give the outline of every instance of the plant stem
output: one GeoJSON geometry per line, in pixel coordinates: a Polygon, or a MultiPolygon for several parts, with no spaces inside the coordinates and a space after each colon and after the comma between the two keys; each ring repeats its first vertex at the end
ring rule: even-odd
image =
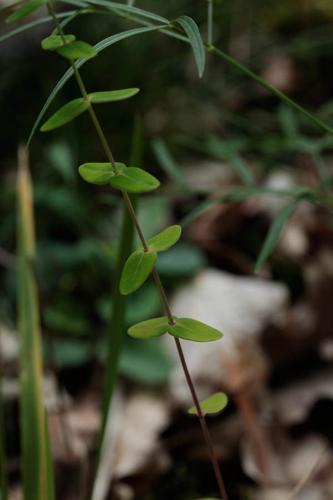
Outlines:
{"type": "Polygon", "coordinates": [[[207,0],[208,2],[207,15],[207,40],[209,45],[213,45],[213,27],[214,7],[214,0],[207,0]]]}
{"type": "MultiPolygon", "coordinates": [[[[204,414],[202,413],[198,397],[186,363],[180,340],[174,337],[183,372],[190,391],[200,424],[205,442],[206,442],[221,497],[225,500],[229,500],[224,485],[219,465],[217,460],[209,431],[206,422],[204,414]]],[[[114,158],[110,147],[93,107],[90,102],[89,110],[92,121],[105,153],[116,173],[118,172],[114,158]]],[[[145,251],[148,251],[148,245],[139,222],[129,195],[126,191],[121,191],[125,205],[138,234],[145,251]]],[[[158,272],[155,267],[153,270],[153,277],[160,293],[162,303],[170,325],[175,324],[169,303],[162,283],[158,272]]],[[[72,61],[71,63],[79,87],[82,94],[83,98],[88,99],[88,94],[78,69],[72,61]]],[[[48,0],[48,6],[50,14],[53,18],[59,34],[65,41],[63,29],[62,28],[56,17],[52,0],[48,0]]]]}
{"type": "Polygon", "coordinates": [[[196,410],[197,417],[198,417],[202,432],[209,454],[210,458],[218,485],[220,494],[224,500],[228,500],[228,496],[225,487],[218,461],[213,444],[209,431],[205,417],[201,409],[200,405],[194,385],[189,372],[188,368],[181,345],[180,339],[175,338],[176,347],[178,352],[179,357],[184,373],[196,410]]]}

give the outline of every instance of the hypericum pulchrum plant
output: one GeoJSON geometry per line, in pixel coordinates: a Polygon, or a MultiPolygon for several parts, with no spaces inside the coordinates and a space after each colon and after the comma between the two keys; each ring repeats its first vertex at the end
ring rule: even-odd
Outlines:
{"type": "MultiPolygon", "coordinates": [[[[68,80],[74,75],[82,95],[64,106],[41,127],[43,131],[52,130],[65,124],[85,111],[89,113],[107,158],[107,163],[86,163],[80,166],[80,173],[85,180],[94,184],[109,184],[121,192],[126,207],[140,239],[141,244],[129,258],[124,267],[120,282],[121,293],[129,294],[139,287],[151,273],[159,290],[164,308],[165,315],[135,325],[129,329],[129,334],[136,338],[147,338],[160,336],[168,333],[174,337],[179,357],[195,405],[188,411],[198,416],[209,451],[217,480],[221,497],[228,499],[205,420],[205,414],[218,412],[227,404],[226,396],[222,393],[218,393],[200,403],[196,394],[183,354],[180,339],[200,341],[211,341],[221,337],[221,333],[214,329],[195,320],[187,318],[175,318],[172,314],[162,283],[155,267],[159,252],[164,251],[177,242],[180,236],[180,228],[176,225],[171,227],[147,241],[139,224],[129,193],[143,193],[157,188],[159,184],[156,178],[141,169],[115,162],[109,145],[94,109],[95,104],[116,101],[134,96],[138,89],[130,89],[88,93],[78,69],[90,59],[106,48],[126,38],[154,31],[158,31],[192,45],[199,76],[203,74],[205,63],[205,51],[211,52],[236,68],[244,75],[255,81],[296,111],[301,113],[324,131],[332,134],[332,129],[313,114],[223,51],[213,45],[213,12],[215,0],[207,0],[207,43],[203,44],[197,25],[190,17],[183,16],[172,22],[159,15],[134,6],[134,1],[129,1],[125,4],[112,1],[98,0],[62,0],[73,6],[75,10],[56,14],[51,0],[31,0],[22,4],[6,21],[11,22],[20,20],[43,5],[47,6],[50,15],[33,21],[1,36],[0,42],[35,26],[53,20],[57,29],[42,42],[43,49],[56,52],[69,60],[71,66],[55,86],[36,121],[29,138],[29,143],[45,113],[57,94],[68,80]],[[75,35],[63,33],[63,27],[77,16],[91,13],[120,16],[137,24],[141,27],[114,34],[98,43],[93,47],[84,41],[76,40],[75,35]]],[[[282,221],[292,213],[293,207],[287,208],[272,229],[260,260],[267,256],[276,239],[274,235],[280,228],[282,221]]],[[[50,489],[46,495],[38,495],[38,500],[53,500],[53,493],[50,489]]],[[[48,476],[50,474],[50,463],[47,459],[48,476]]]]}
{"type": "MultiPolygon", "coordinates": [[[[203,342],[218,340],[223,336],[219,331],[203,323],[191,318],[178,318],[173,315],[162,283],[155,266],[159,253],[167,250],[177,242],[181,235],[181,226],[171,226],[150,239],[146,240],[128,193],[144,193],[157,189],[160,183],[156,178],[141,168],[130,166],[115,161],[111,149],[95,112],[94,105],[122,100],[133,96],[140,90],[135,88],[88,93],[74,60],[95,57],[98,53],[90,44],[76,39],[75,35],[65,34],[56,16],[52,0],[30,0],[9,17],[9,21],[18,20],[45,3],[56,26],[56,32],[43,40],[41,44],[43,49],[56,52],[70,61],[82,96],[77,98],[62,107],[42,125],[41,131],[46,132],[64,125],[86,111],[89,113],[107,158],[107,163],[85,163],[78,168],[83,180],[96,185],[110,185],[121,192],[123,199],[141,242],[136,251],[130,255],[123,269],[120,281],[120,292],[126,296],[138,289],[152,273],[160,294],[165,315],[161,317],[148,320],[132,326],[128,331],[129,335],[137,339],[145,339],[169,334],[174,338],[181,365],[195,406],[188,411],[198,417],[214,470],[221,498],[228,498],[205,418],[205,414],[218,412],[225,407],[228,398],[221,392],[200,403],[186,363],[181,344],[181,339],[203,342]]],[[[177,21],[189,38],[194,49],[194,53],[200,76],[204,69],[205,51],[197,25],[190,17],[183,16],[177,21]]]]}

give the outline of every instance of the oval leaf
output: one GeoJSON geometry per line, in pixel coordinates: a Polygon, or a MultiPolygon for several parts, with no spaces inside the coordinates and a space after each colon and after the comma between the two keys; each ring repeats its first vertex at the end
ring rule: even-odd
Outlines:
{"type": "Polygon", "coordinates": [[[110,91],[106,91],[96,92],[89,94],[90,99],[92,103],[96,104],[110,102],[118,101],[127,99],[137,94],[141,90],[138,88],[129,88],[125,89],[110,91]]]}
{"type": "Polygon", "coordinates": [[[89,58],[96,57],[97,53],[94,47],[87,43],[83,41],[76,40],[68,44],[63,46],[57,49],[56,48],[57,53],[68,59],[73,60],[83,58],[89,58]]]}
{"type": "Polygon", "coordinates": [[[203,75],[205,67],[205,49],[199,29],[197,25],[194,20],[190,17],[186,16],[181,16],[176,20],[182,27],[187,35],[193,51],[194,56],[198,71],[200,79],[203,75]]]}
{"type": "Polygon", "coordinates": [[[48,119],[40,129],[42,132],[46,132],[52,130],[61,126],[71,121],[89,108],[91,102],[82,98],[77,98],[61,107],[54,115],[48,119]]]}
{"type": "Polygon", "coordinates": [[[140,251],[133,252],[126,262],[122,272],[120,283],[120,291],[122,295],[127,295],[133,292],[141,286],[146,280],[153,269],[157,258],[156,252],[149,251],[149,252],[140,251]]]}
{"type": "Polygon", "coordinates": [[[139,323],[129,328],[128,333],[131,337],[138,339],[146,339],[154,337],[158,337],[166,333],[167,333],[169,325],[167,317],[163,316],[145,321],[139,323]]]}
{"type": "Polygon", "coordinates": [[[79,172],[82,178],[87,182],[96,185],[102,185],[109,184],[112,177],[115,175],[111,164],[109,163],[86,163],[79,166],[79,172]]]}
{"type": "MultiPolygon", "coordinates": [[[[215,414],[223,410],[226,406],[228,402],[228,399],[225,393],[221,392],[218,392],[204,400],[200,403],[200,407],[204,415],[211,414],[215,414]]],[[[192,406],[188,411],[189,414],[197,415],[197,412],[195,406],[192,406]]]]}
{"type": "Polygon", "coordinates": [[[273,250],[279,239],[284,226],[287,221],[291,216],[297,207],[297,202],[293,201],[284,207],[279,211],[275,217],[267,235],[255,265],[255,273],[259,270],[269,257],[273,250]]]}
{"type": "Polygon", "coordinates": [[[6,19],[6,23],[11,23],[19,20],[25,17],[36,10],[47,2],[47,0],[31,0],[28,2],[24,2],[22,6],[19,8],[12,14],[6,19]]]}
{"type": "Polygon", "coordinates": [[[223,334],[214,328],[207,325],[199,321],[188,318],[176,318],[176,324],[169,327],[169,333],[173,336],[188,340],[199,342],[206,342],[218,340],[222,338],[223,334]]]}
{"type": "Polygon", "coordinates": [[[61,47],[74,41],[76,37],[74,36],[76,35],[64,35],[64,37],[63,37],[59,35],[52,35],[42,40],[41,45],[41,47],[45,50],[55,50],[61,47]]]}
{"type": "Polygon", "coordinates": [[[133,167],[127,167],[123,164],[118,164],[116,165],[122,165],[122,171],[118,174],[112,177],[110,182],[113,187],[117,189],[123,190],[132,193],[139,193],[148,192],[153,190],[157,188],[160,184],[158,180],[153,176],[147,172],[139,168],[133,167]]]}
{"type": "Polygon", "coordinates": [[[179,239],[181,235],[181,227],[178,225],[174,225],[169,227],[147,241],[147,243],[150,249],[157,252],[165,251],[175,244],[179,239]]]}

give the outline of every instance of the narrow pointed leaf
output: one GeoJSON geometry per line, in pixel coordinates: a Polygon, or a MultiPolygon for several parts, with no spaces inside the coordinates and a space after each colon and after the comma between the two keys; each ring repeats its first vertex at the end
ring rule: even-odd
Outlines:
{"type": "Polygon", "coordinates": [[[94,57],[97,55],[95,48],[86,42],[78,40],[76,40],[55,50],[57,51],[57,53],[66,58],[70,60],[81,59],[85,58],[86,59],[94,57]]]}
{"type": "Polygon", "coordinates": [[[60,47],[64,46],[64,40],[66,45],[67,44],[72,42],[77,38],[73,35],[69,34],[70,35],[64,35],[64,37],[63,37],[59,35],[52,35],[48,37],[43,39],[41,43],[41,47],[45,50],[50,50],[52,51],[57,49],[60,47]]]}
{"type": "Polygon", "coordinates": [[[127,295],[133,292],[139,288],[146,280],[152,271],[157,259],[157,255],[156,252],[148,251],[150,252],[138,251],[132,253],[125,265],[122,274],[120,282],[120,291],[123,295],[127,295]]]}
{"type": "Polygon", "coordinates": [[[117,175],[113,176],[110,182],[113,187],[117,189],[123,190],[132,193],[142,193],[151,191],[156,189],[160,184],[158,180],[153,176],[147,172],[139,168],[133,167],[126,167],[124,164],[122,171],[117,175]]]}
{"type": "Polygon", "coordinates": [[[208,342],[218,340],[222,338],[223,334],[214,328],[207,325],[199,321],[188,318],[176,318],[176,324],[169,327],[169,333],[173,336],[188,340],[199,342],[208,342]]]}
{"type": "Polygon", "coordinates": [[[33,12],[39,8],[43,5],[47,3],[47,0],[31,0],[27,2],[24,2],[20,8],[19,8],[12,14],[6,19],[6,23],[10,23],[15,22],[21,19],[22,19],[33,12]]]}
{"type": "Polygon", "coordinates": [[[37,289],[34,270],[35,253],[34,222],[31,179],[24,160],[19,170],[18,181],[18,230],[17,234],[18,242],[18,314],[19,322],[18,326],[20,337],[20,403],[23,487],[25,500],[48,500],[47,473],[44,412],[42,396],[42,367],[41,338],[37,289]]]}
{"type": "Polygon", "coordinates": [[[109,184],[111,179],[114,175],[114,172],[111,163],[86,163],[79,166],[79,172],[82,178],[87,182],[96,185],[102,185],[109,184]]]}
{"type": "Polygon", "coordinates": [[[187,35],[193,51],[194,56],[198,71],[200,79],[203,75],[205,67],[205,49],[199,29],[197,25],[194,20],[190,17],[186,16],[181,16],[175,21],[181,25],[187,35]]]}
{"type": "Polygon", "coordinates": [[[96,92],[89,94],[90,99],[92,103],[96,104],[117,101],[124,100],[132,97],[138,93],[140,89],[136,88],[129,88],[125,89],[110,91],[106,91],[96,92]]]}
{"type": "MultiPolygon", "coordinates": [[[[126,12],[159,22],[169,24],[169,20],[166,18],[149,11],[136,7],[106,0],[89,0],[89,5],[94,5],[106,7],[108,9],[112,10],[117,9],[117,10],[126,12]]],[[[76,0],[60,0],[65,3],[72,5],[76,5],[76,0]]]]}
{"type": "MultiPolygon", "coordinates": [[[[200,407],[204,415],[210,414],[214,414],[218,413],[224,409],[228,403],[228,399],[225,393],[221,392],[218,392],[204,400],[200,403],[200,407]]],[[[195,406],[192,406],[188,411],[189,414],[197,415],[197,412],[195,406]]]]}
{"type": "Polygon", "coordinates": [[[138,339],[145,339],[162,336],[163,334],[167,333],[169,325],[168,320],[166,316],[160,317],[141,322],[129,328],[128,333],[131,337],[138,339]]]}
{"type": "Polygon", "coordinates": [[[47,120],[41,128],[41,132],[46,132],[52,130],[68,123],[88,109],[90,105],[89,101],[82,98],[77,98],[61,107],[58,111],[47,120]]]}
{"type": "Polygon", "coordinates": [[[152,250],[158,252],[164,251],[168,249],[176,243],[179,239],[181,235],[181,227],[178,225],[174,225],[167,228],[158,234],[148,240],[147,243],[151,251],[152,250]]]}
{"type": "Polygon", "coordinates": [[[279,239],[281,235],[284,225],[294,212],[297,207],[297,202],[293,201],[281,209],[275,217],[266,237],[255,265],[255,273],[259,270],[267,260],[271,254],[279,239]]]}
{"type": "MultiPolygon", "coordinates": [[[[0,36],[0,43],[14,36],[18,35],[23,32],[27,31],[41,24],[53,21],[51,16],[46,16],[41,18],[40,18],[33,21],[17,28],[7,32],[0,36]]],[[[66,19],[75,17],[81,14],[84,14],[88,12],[82,12],[70,11],[66,12],[55,15],[59,19],[66,19]]]]}

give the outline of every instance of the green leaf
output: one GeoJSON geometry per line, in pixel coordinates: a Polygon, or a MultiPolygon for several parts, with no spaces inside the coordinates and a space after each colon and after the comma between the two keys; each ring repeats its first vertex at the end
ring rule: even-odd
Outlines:
{"type": "Polygon", "coordinates": [[[63,37],[59,35],[52,35],[48,37],[43,39],[41,43],[41,47],[45,50],[55,50],[59,48],[60,47],[64,46],[64,44],[68,44],[72,42],[76,39],[75,35],[68,34],[70,35],[64,35],[64,37],[63,37]]]}
{"type": "MultiPolygon", "coordinates": [[[[162,23],[169,24],[169,20],[152,12],[145,10],[141,9],[137,7],[126,5],[120,3],[114,2],[107,0],[89,0],[88,4],[106,7],[107,9],[112,10],[116,9],[120,11],[123,11],[162,23]]],[[[62,0],[62,2],[72,5],[76,5],[76,0],[62,0]]]]}
{"type": "Polygon", "coordinates": [[[138,88],[129,88],[125,89],[110,91],[106,91],[96,92],[89,94],[90,99],[92,103],[96,104],[110,102],[118,101],[127,99],[137,94],[141,90],[138,88]]]}
{"type": "MultiPolygon", "coordinates": [[[[52,16],[46,16],[23,25],[19,27],[7,32],[0,36],[0,43],[4,41],[25,31],[27,31],[39,25],[52,21],[52,16]]],[[[88,12],[84,12],[68,11],[70,12],[61,13],[56,15],[57,19],[61,19],[63,18],[68,20],[69,19],[77,16],[81,14],[85,14],[88,12]]]]}
{"type": "Polygon", "coordinates": [[[136,339],[145,339],[162,336],[163,334],[167,333],[169,326],[168,320],[166,316],[156,318],[152,319],[141,322],[134,325],[128,329],[128,334],[132,337],[136,339]]]}
{"type": "Polygon", "coordinates": [[[286,222],[291,216],[294,212],[297,207],[297,201],[292,201],[280,210],[274,219],[269,230],[256,262],[254,271],[257,272],[263,265],[267,260],[272,252],[279,239],[284,226],[286,222]]]}
{"type": "Polygon", "coordinates": [[[135,252],[131,254],[126,263],[123,270],[120,282],[120,291],[123,295],[127,295],[133,292],[141,286],[146,280],[153,269],[154,266],[157,259],[157,253],[152,251],[145,252],[140,250],[135,252]]]}
{"type": "Polygon", "coordinates": [[[109,184],[112,177],[115,175],[111,163],[86,163],[79,166],[79,173],[84,180],[89,183],[96,185],[102,185],[109,184]]]}
{"type": "Polygon", "coordinates": [[[220,339],[223,335],[217,330],[199,321],[187,318],[178,318],[174,317],[175,325],[169,325],[167,317],[163,316],[163,317],[156,318],[141,322],[133,326],[128,330],[128,334],[132,337],[142,339],[160,336],[166,333],[170,333],[172,335],[187,340],[191,340],[199,342],[206,342],[220,339]]]}
{"type": "Polygon", "coordinates": [[[181,235],[181,227],[178,225],[174,225],[167,228],[155,236],[149,239],[147,242],[149,249],[157,252],[161,252],[168,249],[176,243],[179,239],[181,235]]]}
{"type": "Polygon", "coordinates": [[[203,75],[205,67],[205,49],[199,29],[197,25],[193,19],[187,16],[181,16],[175,21],[181,25],[187,35],[193,51],[194,56],[198,71],[200,79],[203,75]]]}
{"type": "Polygon", "coordinates": [[[208,342],[218,340],[222,338],[223,334],[214,328],[207,325],[206,324],[196,320],[188,318],[176,318],[176,324],[168,327],[168,332],[172,335],[183,339],[188,340],[199,342],[208,342]]]}
{"type": "Polygon", "coordinates": [[[111,178],[110,182],[113,187],[117,189],[123,190],[132,193],[142,193],[151,191],[156,189],[160,184],[158,180],[153,176],[147,172],[139,168],[133,167],[126,167],[126,165],[120,163],[116,163],[120,173],[115,175],[111,178]]]}
{"type": "Polygon", "coordinates": [[[96,56],[97,54],[95,48],[86,42],[77,40],[76,40],[68,44],[63,46],[57,49],[56,48],[57,53],[70,60],[73,60],[83,58],[88,59],[96,56]]]}
{"type": "Polygon", "coordinates": [[[66,104],[62,107],[44,123],[40,130],[43,132],[49,131],[59,127],[71,121],[78,116],[88,109],[90,105],[90,101],[86,100],[82,98],[78,98],[73,100],[66,104]]]}
{"type": "MultiPolygon", "coordinates": [[[[204,415],[210,414],[214,414],[218,413],[224,409],[228,403],[228,399],[225,393],[221,392],[218,392],[204,400],[200,402],[200,407],[204,415]]],[[[188,410],[188,414],[197,415],[195,405],[188,410]]]]}
{"type": "Polygon", "coordinates": [[[25,17],[39,8],[46,3],[47,3],[47,0],[31,0],[27,2],[24,2],[20,8],[19,8],[12,14],[6,19],[6,23],[10,23],[15,22],[25,17]]]}

